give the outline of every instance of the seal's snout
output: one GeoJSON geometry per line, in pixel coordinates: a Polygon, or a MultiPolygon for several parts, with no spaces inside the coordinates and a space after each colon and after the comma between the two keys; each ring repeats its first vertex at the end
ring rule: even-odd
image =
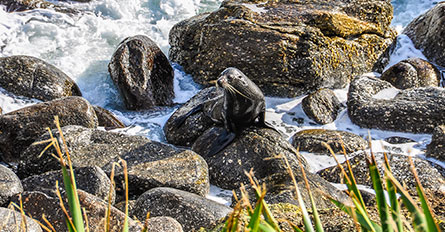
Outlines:
{"type": "Polygon", "coordinates": [[[227,83],[227,78],[226,80],[225,76],[220,76],[222,77],[219,77],[217,81],[217,85],[220,87],[224,87],[227,83]]]}

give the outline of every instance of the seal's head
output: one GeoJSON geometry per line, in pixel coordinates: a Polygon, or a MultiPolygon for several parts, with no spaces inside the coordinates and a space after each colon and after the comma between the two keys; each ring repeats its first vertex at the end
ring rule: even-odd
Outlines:
{"type": "Polygon", "coordinates": [[[230,93],[235,95],[237,94],[250,99],[254,98],[256,99],[259,94],[263,97],[261,90],[245,75],[241,71],[236,68],[231,67],[224,70],[220,75],[217,81],[217,86],[221,87],[230,93]]]}

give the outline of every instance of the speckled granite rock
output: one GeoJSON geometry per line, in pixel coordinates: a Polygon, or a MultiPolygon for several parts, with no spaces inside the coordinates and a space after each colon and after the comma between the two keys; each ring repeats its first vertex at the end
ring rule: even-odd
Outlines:
{"type": "MultiPolygon", "coordinates": [[[[111,183],[110,179],[108,177],[102,169],[96,166],[94,167],[86,167],[78,168],[74,170],[77,188],[85,191],[103,200],[108,201],[111,183]]],[[[44,193],[52,197],[58,197],[55,193],[55,184],[57,180],[59,184],[59,189],[62,194],[64,192],[62,172],[60,171],[52,171],[43,174],[31,176],[26,178],[22,181],[24,190],[27,191],[39,191],[44,193]]],[[[114,204],[115,200],[115,192],[113,187],[111,198],[111,203],[114,204]]]]}
{"type": "Polygon", "coordinates": [[[97,106],[93,106],[98,119],[98,125],[101,126],[105,127],[107,129],[124,128],[125,126],[125,124],[120,120],[114,116],[114,114],[107,110],[101,107],[97,106]]]}
{"type": "Polygon", "coordinates": [[[174,96],[173,87],[173,70],[168,60],[154,41],[143,35],[136,35],[138,36],[129,37],[120,43],[112,57],[109,66],[108,65],[111,78],[120,91],[127,109],[134,110],[148,109],[158,105],[170,105],[174,96]]]}
{"type": "Polygon", "coordinates": [[[19,193],[23,192],[23,189],[22,184],[20,180],[14,172],[8,168],[2,165],[0,165],[0,206],[8,206],[11,197],[19,193]]]}
{"type": "Polygon", "coordinates": [[[164,231],[173,232],[183,232],[182,226],[181,225],[178,221],[171,217],[161,216],[157,217],[152,217],[148,220],[147,227],[147,231],[154,232],[166,232],[164,231]]]}
{"type": "MultiPolygon", "coordinates": [[[[62,129],[71,157],[72,163],[75,168],[80,167],[97,166],[102,168],[109,176],[113,162],[118,162],[120,158],[127,161],[128,169],[130,190],[131,194],[137,196],[152,188],[161,186],[172,187],[199,194],[203,196],[207,194],[209,190],[209,181],[207,164],[200,156],[189,150],[179,149],[169,145],[153,141],[141,136],[132,136],[95,129],[90,129],[77,126],[62,127],[62,129]]],[[[45,172],[51,170],[58,170],[61,164],[48,154],[52,149],[48,150],[46,153],[39,157],[40,152],[46,146],[42,144],[40,145],[31,145],[22,155],[23,158],[19,165],[19,174],[23,176],[45,172]]],[[[123,178],[123,174],[121,169],[116,169],[116,183],[120,183],[123,178]]],[[[48,133],[38,139],[43,140],[48,139],[48,133]]],[[[54,135],[60,140],[59,134],[53,130],[54,135]]]]}
{"type": "Polygon", "coordinates": [[[169,41],[171,46],[169,54],[171,60],[180,64],[198,83],[207,85],[213,80],[227,67],[237,67],[253,81],[268,95],[272,95],[292,97],[324,87],[341,87],[346,85],[353,77],[372,70],[378,59],[392,43],[395,34],[389,26],[393,16],[393,10],[390,0],[360,0],[348,1],[326,0],[289,1],[285,0],[261,2],[250,0],[227,0],[222,2],[221,7],[212,13],[204,13],[178,23],[170,30],[169,41]]]}
{"type": "Polygon", "coordinates": [[[352,122],[362,127],[405,132],[418,133],[431,133],[436,126],[445,124],[445,108],[442,106],[445,105],[445,89],[437,87],[414,88],[403,90],[397,90],[388,82],[373,77],[365,76],[359,76],[351,83],[348,94],[348,99],[347,103],[349,116],[352,122]],[[384,94],[384,97],[374,97],[387,90],[391,94],[398,93],[393,97],[389,97],[384,94]]]}
{"type": "Polygon", "coordinates": [[[69,13],[73,14],[78,12],[77,10],[56,4],[53,3],[48,1],[42,0],[0,0],[0,5],[4,5],[6,7],[6,11],[10,12],[21,11],[31,10],[34,9],[41,8],[45,9],[50,8],[54,9],[59,12],[64,13],[69,13]]]}
{"type": "Polygon", "coordinates": [[[389,69],[382,73],[381,79],[389,82],[395,87],[399,89],[403,89],[423,87],[438,87],[441,79],[440,73],[436,66],[426,61],[419,58],[410,58],[400,62],[389,68],[389,69]]]}
{"type": "MultiPolygon", "coordinates": [[[[0,222],[0,227],[2,232],[17,232],[17,227],[21,228],[22,218],[22,216],[20,212],[15,211],[5,208],[1,208],[0,206],[0,218],[3,218],[0,222]]],[[[27,229],[26,232],[42,232],[40,225],[27,216],[25,216],[25,223],[27,229]]],[[[22,232],[22,230],[19,231],[22,232]]]]}
{"type": "Polygon", "coordinates": [[[302,107],[306,115],[317,123],[322,124],[327,124],[332,122],[336,119],[338,114],[341,107],[341,103],[340,102],[333,91],[329,89],[320,89],[315,92],[310,94],[302,100],[302,107]]]}
{"type": "Polygon", "coordinates": [[[445,22],[445,2],[438,2],[435,6],[425,13],[421,15],[415,19],[405,27],[403,33],[410,37],[414,44],[416,48],[420,49],[429,61],[436,63],[441,66],[445,66],[445,43],[443,43],[443,39],[445,35],[445,29],[443,26],[445,22]]]}
{"type": "MultiPolygon", "coordinates": [[[[59,116],[59,120],[62,127],[68,125],[78,125],[91,128],[95,128],[98,124],[96,115],[93,108],[88,101],[80,97],[67,97],[64,98],[32,105],[0,116],[0,153],[3,153],[2,158],[6,161],[18,161],[22,152],[42,134],[46,132],[46,127],[55,128],[54,120],[54,116],[59,116]]],[[[43,149],[36,152],[40,153],[43,149]]]]}
{"type": "Polygon", "coordinates": [[[1,87],[14,94],[46,101],[69,96],[82,96],[80,90],[74,81],[70,77],[54,66],[40,59],[29,56],[12,56],[8,57],[0,57],[0,87],[1,87]]]}
{"type": "Polygon", "coordinates": [[[426,154],[428,157],[432,157],[441,161],[445,161],[445,126],[441,124],[441,126],[436,127],[433,132],[432,140],[430,144],[428,144],[426,154]]]}
{"type": "Polygon", "coordinates": [[[164,188],[162,187],[149,190],[140,196],[137,201],[133,213],[140,221],[144,220],[148,211],[151,216],[168,216],[177,220],[183,227],[185,231],[192,231],[197,230],[202,227],[210,229],[227,216],[232,210],[231,208],[218,203],[198,195],[183,191],[171,188],[164,188]]]}
{"type": "Polygon", "coordinates": [[[295,148],[299,148],[300,151],[305,151],[309,152],[316,153],[330,154],[329,150],[321,143],[327,143],[335,153],[343,153],[342,143],[347,153],[352,153],[356,151],[366,149],[368,146],[368,142],[360,136],[349,132],[344,131],[340,131],[320,129],[311,129],[309,130],[303,130],[296,133],[292,138],[292,144],[295,148]]]}

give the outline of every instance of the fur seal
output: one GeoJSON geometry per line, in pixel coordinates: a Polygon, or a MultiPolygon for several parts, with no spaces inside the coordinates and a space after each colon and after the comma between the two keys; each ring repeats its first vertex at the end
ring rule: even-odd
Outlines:
{"type": "Polygon", "coordinates": [[[208,156],[214,155],[230,144],[239,133],[245,128],[252,125],[276,130],[265,121],[265,116],[266,108],[264,95],[258,86],[239,70],[236,68],[231,67],[224,70],[217,79],[217,87],[223,88],[223,94],[202,103],[191,110],[184,115],[175,119],[174,123],[176,127],[181,126],[185,121],[187,117],[200,111],[204,112],[205,115],[211,118],[214,122],[222,124],[225,130],[212,142],[208,156]]]}

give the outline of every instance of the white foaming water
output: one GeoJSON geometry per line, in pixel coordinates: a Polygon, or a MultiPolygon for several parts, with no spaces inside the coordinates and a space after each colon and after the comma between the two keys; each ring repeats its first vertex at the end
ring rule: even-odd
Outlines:
{"type": "MultiPolygon", "coordinates": [[[[109,77],[107,66],[113,53],[121,41],[127,37],[142,34],[146,35],[156,42],[164,53],[168,54],[168,33],[174,24],[199,13],[216,9],[223,0],[103,0],[86,3],[66,2],[62,3],[83,13],[73,15],[69,15],[49,10],[40,9],[24,12],[8,13],[0,6],[0,57],[15,55],[28,55],[40,58],[58,67],[76,81],[86,99],[93,104],[107,108],[118,116],[129,127],[117,131],[134,135],[141,135],[157,141],[165,141],[162,127],[177,107],[163,107],[153,110],[136,112],[125,110],[122,101],[116,88],[109,77]]],[[[266,97],[267,109],[267,120],[276,125],[289,139],[295,132],[305,129],[319,128],[349,131],[365,137],[370,134],[373,139],[373,151],[393,151],[423,157],[425,146],[431,141],[431,134],[413,134],[361,128],[351,122],[346,109],[342,110],[335,122],[325,125],[318,125],[307,117],[301,107],[301,101],[305,96],[290,99],[266,97]],[[399,136],[414,139],[415,143],[395,145],[384,142],[383,139],[392,136],[399,136]]],[[[394,18],[392,25],[400,32],[413,19],[433,6],[436,0],[393,0],[394,10],[394,18]]],[[[190,76],[185,74],[179,65],[173,64],[175,76],[174,85],[176,95],[174,101],[182,104],[199,91],[200,87],[193,82],[190,76]]],[[[425,59],[421,51],[415,49],[408,37],[400,35],[395,49],[390,58],[390,66],[408,57],[419,57],[425,59]]],[[[13,96],[0,89],[0,106],[5,113],[39,102],[36,100],[13,96]]],[[[330,157],[304,154],[315,171],[335,164],[330,157]]],[[[334,91],[344,105],[347,98],[347,88],[334,91]]],[[[254,5],[248,5],[261,14],[262,9],[254,5]]],[[[443,162],[432,160],[445,168],[443,162]]]]}

